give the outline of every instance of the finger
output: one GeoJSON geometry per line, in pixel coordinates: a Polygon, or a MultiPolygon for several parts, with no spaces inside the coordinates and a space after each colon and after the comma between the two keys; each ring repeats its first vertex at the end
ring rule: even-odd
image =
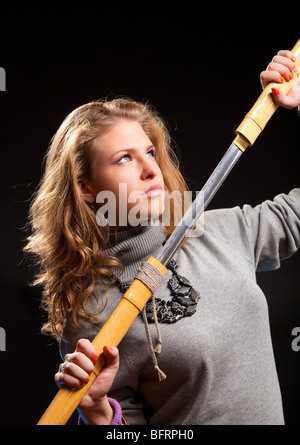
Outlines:
{"type": "Polygon", "coordinates": [[[96,349],[94,345],[87,339],[81,339],[77,342],[76,351],[76,352],[80,352],[86,355],[89,359],[95,363],[96,359],[96,356],[98,360],[98,358],[96,349]]]}
{"type": "Polygon", "coordinates": [[[291,109],[297,106],[297,102],[293,96],[291,95],[285,95],[280,89],[272,88],[272,92],[273,100],[279,105],[285,108],[290,109],[291,109]]]}
{"type": "Polygon", "coordinates": [[[89,380],[89,376],[88,376],[84,379],[80,379],[72,375],[65,372],[58,371],[54,376],[55,382],[59,387],[64,386],[66,386],[74,388],[79,388],[85,385],[89,380]]]}
{"type": "Polygon", "coordinates": [[[291,71],[294,69],[295,63],[294,64],[295,59],[291,58],[294,56],[288,57],[280,55],[276,55],[272,60],[271,64],[272,63],[276,63],[285,66],[291,71]]]}
{"type": "Polygon", "coordinates": [[[103,353],[105,357],[105,367],[108,368],[118,368],[119,366],[119,353],[117,348],[116,347],[106,346],[103,349],[103,353]]]}
{"type": "Polygon", "coordinates": [[[276,53],[280,56],[283,56],[289,59],[293,62],[295,62],[295,60],[296,60],[294,55],[291,51],[287,50],[281,50],[276,53]]]}
{"type": "Polygon", "coordinates": [[[103,349],[103,354],[105,358],[105,364],[100,373],[96,379],[97,384],[102,386],[104,390],[107,386],[106,392],[107,392],[113,381],[118,371],[119,367],[119,350],[115,347],[105,346],[103,349]]]}
{"type": "Polygon", "coordinates": [[[293,75],[292,74],[292,68],[295,66],[293,65],[292,64],[291,69],[287,66],[280,63],[272,62],[268,65],[267,71],[271,71],[272,72],[277,71],[279,74],[283,76],[285,80],[291,80],[293,75]]]}
{"type": "Polygon", "coordinates": [[[68,365],[72,363],[84,371],[89,374],[93,371],[94,366],[94,362],[82,352],[76,352],[72,353],[65,356],[65,359],[66,369],[68,369],[68,373],[71,374],[73,369],[75,369],[73,366],[72,368],[68,365]]]}
{"type": "Polygon", "coordinates": [[[105,382],[105,386],[109,381],[111,386],[111,384],[117,373],[119,368],[119,352],[117,348],[115,347],[105,346],[103,349],[103,353],[105,357],[105,364],[101,372],[98,377],[99,383],[100,381],[105,382]]]}
{"type": "Polygon", "coordinates": [[[286,80],[285,79],[278,71],[263,71],[260,76],[261,86],[262,84],[263,89],[265,88],[267,84],[271,82],[281,83],[286,80]]]}
{"type": "Polygon", "coordinates": [[[79,380],[84,381],[86,382],[93,369],[93,367],[88,369],[88,371],[87,371],[80,366],[73,362],[65,362],[63,365],[63,370],[62,374],[69,375],[79,380]]]}

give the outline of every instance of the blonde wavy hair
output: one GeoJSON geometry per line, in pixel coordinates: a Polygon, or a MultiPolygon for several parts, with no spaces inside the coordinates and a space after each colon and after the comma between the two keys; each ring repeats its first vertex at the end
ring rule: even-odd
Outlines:
{"type": "MultiPolygon", "coordinates": [[[[94,210],[82,197],[78,183],[84,178],[88,180],[91,176],[94,152],[93,141],[121,119],[135,120],[139,123],[155,147],[157,162],[162,172],[166,189],[170,193],[176,190],[181,192],[182,196],[187,187],[184,179],[179,170],[178,161],[170,145],[170,135],[162,119],[151,106],[125,98],[94,101],[79,107],[67,116],[52,139],[45,157],[45,169],[39,185],[32,198],[29,214],[29,225],[31,233],[24,248],[25,253],[34,254],[35,263],[39,268],[32,285],[43,285],[42,306],[47,312],[48,320],[42,327],[42,333],[54,336],[58,340],[61,336],[63,324],[65,320],[76,325],[79,317],[95,321],[105,306],[108,296],[107,280],[112,278],[112,266],[122,268],[120,261],[116,258],[102,253],[109,239],[109,226],[101,227],[97,224],[94,210]],[[87,308],[87,303],[94,290],[96,281],[100,281],[106,290],[106,298],[101,299],[102,303],[97,314],[90,313],[87,308]]],[[[175,226],[171,224],[165,228],[168,237],[172,232],[175,226]]]]}

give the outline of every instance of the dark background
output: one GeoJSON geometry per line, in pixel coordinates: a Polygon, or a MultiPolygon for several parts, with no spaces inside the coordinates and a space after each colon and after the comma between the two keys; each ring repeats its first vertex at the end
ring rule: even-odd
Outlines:
{"type": "MultiPolygon", "coordinates": [[[[234,131],[261,92],[259,75],[279,49],[291,49],[300,36],[291,20],[286,30],[276,25],[272,13],[264,17],[257,16],[245,27],[238,12],[234,18],[226,6],[198,12],[187,3],[185,10],[166,7],[163,13],[161,4],[145,3],[120,7],[117,3],[111,6],[75,3],[70,9],[43,6],[43,10],[31,9],[27,4],[23,11],[17,3],[13,12],[2,11],[0,38],[0,66],[6,69],[7,91],[0,93],[1,195],[1,275],[0,326],[6,330],[6,351],[0,352],[0,425],[35,425],[57,391],[53,377],[60,362],[57,344],[39,333],[43,315],[39,308],[40,290],[29,287],[35,273],[32,263],[21,253],[28,233],[25,229],[30,198],[41,178],[43,158],[51,138],[66,115],[79,105],[106,96],[126,95],[140,101],[150,101],[167,121],[185,175],[192,190],[200,190],[209,175],[234,138],[234,131]]],[[[248,149],[211,203],[210,208],[248,204],[255,205],[278,194],[299,186],[299,161],[300,121],[295,110],[278,109],[253,148],[248,149]]],[[[300,325],[300,290],[299,275],[300,257],[298,252],[277,271],[260,274],[258,280],[269,302],[272,336],[287,425],[300,425],[300,354],[291,350],[292,329],[300,325]]]]}

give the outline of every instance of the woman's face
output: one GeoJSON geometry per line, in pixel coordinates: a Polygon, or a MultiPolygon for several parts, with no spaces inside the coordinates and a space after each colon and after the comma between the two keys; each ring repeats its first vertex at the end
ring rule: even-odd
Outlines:
{"type": "Polygon", "coordinates": [[[139,123],[131,120],[121,119],[109,131],[94,141],[94,148],[96,152],[91,187],[92,193],[104,213],[104,209],[111,212],[112,217],[108,219],[110,225],[116,225],[116,230],[121,230],[129,226],[134,226],[138,223],[160,216],[164,209],[164,182],[162,173],[156,161],[155,148],[139,123]],[[115,206],[115,221],[113,213],[111,206],[115,206]],[[109,205],[102,206],[110,201],[109,205]]]}

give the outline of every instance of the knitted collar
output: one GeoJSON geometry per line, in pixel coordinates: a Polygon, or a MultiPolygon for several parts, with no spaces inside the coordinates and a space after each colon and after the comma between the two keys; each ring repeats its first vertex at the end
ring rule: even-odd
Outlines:
{"type": "Polygon", "coordinates": [[[117,256],[125,267],[125,269],[119,279],[123,282],[132,281],[136,273],[142,262],[147,260],[150,255],[155,256],[157,254],[166,238],[163,228],[160,224],[158,220],[151,220],[148,225],[144,226],[140,225],[121,232],[111,233],[107,248],[103,251],[108,255],[117,256]]]}

